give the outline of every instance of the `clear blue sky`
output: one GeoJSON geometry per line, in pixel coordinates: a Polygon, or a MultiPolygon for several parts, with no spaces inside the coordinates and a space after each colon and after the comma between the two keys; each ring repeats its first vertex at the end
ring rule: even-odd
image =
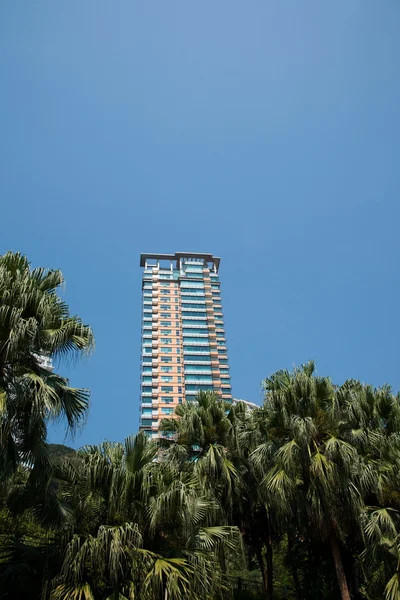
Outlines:
{"type": "MultiPolygon", "coordinates": [[[[260,381],[273,371],[314,358],[320,374],[329,374],[338,383],[349,377],[400,388],[399,322],[400,60],[400,2],[396,0],[257,0],[179,1],[95,0],[3,0],[0,4],[0,132],[1,251],[20,250],[36,265],[63,269],[67,281],[65,297],[73,310],[94,328],[97,340],[96,354],[74,366],[59,366],[75,385],[88,386],[93,394],[88,424],[74,445],[121,439],[138,428],[141,282],[139,252],[207,251],[222,256],[221,277],[233,389],[236,396],[260,402],[260,381]]],[[[62,430],[51,431],[52,441],[63,441],[62,430]]]]}

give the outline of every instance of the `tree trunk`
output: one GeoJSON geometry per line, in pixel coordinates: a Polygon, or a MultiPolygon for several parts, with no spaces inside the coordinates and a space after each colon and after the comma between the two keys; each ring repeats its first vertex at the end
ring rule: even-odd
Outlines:
{"type": "Polygon", "coordinates": [[[294,585],[295,589],[295,595],[297,600],[301,600],[301,592],[299,579],[297,569],[294,563],[293,549],[292,538],[288,533],[287,538],[287,544],[289,560],[289,566],[293,580],[294,585]]]}
{"type": "Polygon", "coordinates": [[[343,565],[339,546],[337,538],[333,530],[330,535],[330,543],[332,555],[334,561],[336,573],[337,578],[341,594],[342,600],[351,600],[349,590],[343,565]]]}
{"type": "Polygon", "coordinates": [[[262,554],[262,548],[261,546],[257,546],[255,550],[258,561],[262,575],[263,581],[263,585],[265,596],[266,597],[268,597],[268,577],[266,565],[262,554]]]}
{"type": "Polygon", "coordinates": [[[272,599],[273,595],[273,549],[272,542],[270,537],[268,537],[266,547],[267,571],[267,597],[272,599]]]}
{"type": "Polygon", "coordinates": [[[223,573],[226,574],[227,570],[226,559],[225,553],[223,548],[221,548],[219,554],[220,566],[223,573]]]}

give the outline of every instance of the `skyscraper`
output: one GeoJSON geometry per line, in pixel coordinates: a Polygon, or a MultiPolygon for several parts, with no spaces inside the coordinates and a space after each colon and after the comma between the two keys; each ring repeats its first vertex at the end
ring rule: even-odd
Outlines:
{"type": "Polygon", "coordinates": [[[232,396],[220,290],[219,273],[220,259],[210,254],[179,252],[174,254],[141,254],[140,264],[143,269],[142,347],[141,358],[141,405],[140,428],[153,437],[163,435],[160,425],[162,419],[173,415],[175,407],[180,403],[194,401],[198,390],[214,390],[225,400],[232,401],[232,396]]]}

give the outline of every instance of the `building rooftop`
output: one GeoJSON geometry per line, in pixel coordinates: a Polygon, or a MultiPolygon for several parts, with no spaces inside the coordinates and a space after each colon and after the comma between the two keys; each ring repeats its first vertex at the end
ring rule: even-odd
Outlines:
{"type": "Polygon", "coordinates": [[[211,254],[207,253],[185,252],[177,252],[174,254],[168,254],[146,253],[142,253],[140,256],[140,266],[144,267],[146,263],[146,260],[163,260],[176,261],[179,268],[180,264],[180,260],[185,258],[202,259],[208,263],[211,262],[215,267],[218,271],[220,262],[220,257],[216,257],[211,254]]]}
{"type": "Polygon", "coordinates": [[[234,398],[232,400],[233,404],[236,404],[240,402],[244,403],[247,407],[251,409],[260,408],[260,406],[255,403],[242,399],[234,398]]]}

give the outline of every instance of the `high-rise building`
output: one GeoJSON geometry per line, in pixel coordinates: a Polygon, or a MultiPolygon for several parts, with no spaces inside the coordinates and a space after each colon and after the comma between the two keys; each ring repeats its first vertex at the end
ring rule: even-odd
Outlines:
{"type": "Polygon", "coordinates": [[[160,428],[161,420],[169,416],[173,417],[175,407],[181,403],[194,401],[198,390],[214,390],[225,400],[232,401],[232,396],[220,289],[219,272],[220,259],[210,254],[179,252],[175,254],[142,254],[140,260],[143,271],[142,340],[141,365],[141,405],[140,428],[154,438],[164,434],[160,428]]]}

